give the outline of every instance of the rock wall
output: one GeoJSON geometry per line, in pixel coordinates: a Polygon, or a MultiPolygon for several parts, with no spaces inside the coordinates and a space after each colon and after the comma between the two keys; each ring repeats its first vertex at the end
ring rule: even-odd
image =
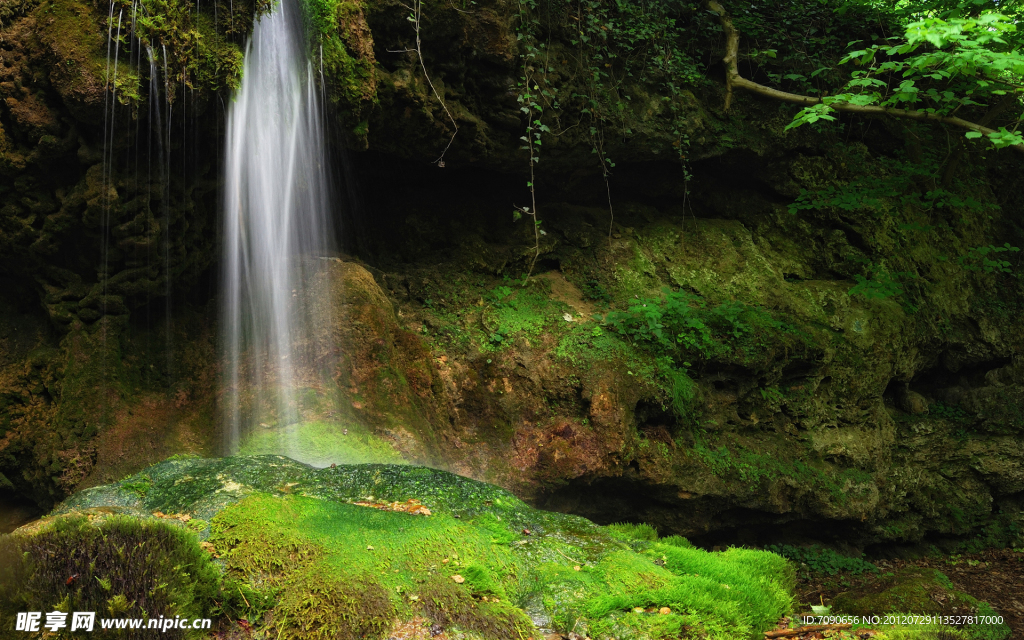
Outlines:
{"type": "MultiPolygon", "coordinates": [[[[879,120],[843,120],[833,129],[785,131],[792,108],[743,95],[724,113],[716,26],[703,12],[669,2],[651,31],[632,13],[608,17],[602,4],[541,3],[533,14],[504,1],[426,6],[419,28],[397,1],[327,3],[310,8],[312,62],[321,68],[336,149],[345,260],[331,265],[337,325],[322,330],[342,348],[331,377],[311,384],[331,399],[309,415],[367,424],[409,458],[500,484],[541,505],[606,521],[638,519],[703,541],[832,538],[865,544],[975,537],[1002,543],[1019,536],[1022,492],[1021,282],[1017,267],[1021,234],[1020,162],[1004,154],[972,150],[947,177],[943,131],[879,120]],[[511,213],[535,197],[542,236],[511,213]],[[639,71],[645,45],[680,55],[639,71]],[[520,147],[535,134],[541,143],[529,190],[530,153],[520,147]]],[[[56,0],[3,6],[0,138],[0,273],[7,284],[0,324],[0,486],[45,504],[79,487],[105,482],[172,452],[220,452],[215,325],[219,107],[237,81],[243,40],[262,5],[203,5],[195,16],[170,2],[165,28],[139,23],[120,46],[103,34],[128,27],[120,4],[107,15],[90,3],[56,0]]],[[[781,4],[764,10],[819,24],[823,16],[781,4]]],[[[751,62],[753,75],[822,61],[751,62]]],[[[857,34],[858,16],[832,17],[829,29],[857,34]]]]}

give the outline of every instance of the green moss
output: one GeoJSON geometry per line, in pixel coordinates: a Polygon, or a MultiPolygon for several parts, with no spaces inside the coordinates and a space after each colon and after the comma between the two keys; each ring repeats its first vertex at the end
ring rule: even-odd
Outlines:
{"type": "Polygon", "coordinates": [[[867,572],[878,573],[877,566],[859,557],[854,557],[837,553],[833,550],[814,545],[807,547],[796,547],[789,545],[773,545],[766,548],[770,551],[788,559],[801,568],[802,573],[806,579],[811,580],[814,573],[816,578],[822,575],[833,576],[841,572],[851,575],[859,575],[867,572]]]}
{"type": "Polygon", "coordinates": [[[771,553],[735,549],[719,554],[691,548],[681,539],[657,540],[652,528],[637,524],[606,529],[576,517],[533,510],[504,490],[432,469],[393,465],[352,465],[315,469],[278,456],[169,460],[144,471],[153,484],[143,497],[130,489],[140,478],[80,493],[62,509],[115,505],[128,510],[189,513],[209,521],[209,541],[225,565],[223,610],[251,621],[265,620],[266,634],[281,638],[336,637],[384,638],[394,622],[418,616],[488,639],[505,640],[534,633],[525,611],[539,607],[559,631],[586,628],[592,637],[643,640],[673,637],[685,628],[710,637],[739,640],[768,627],[789,608],[790,570],[785,560],[771,553]],[[416,498],[433,513],[427,516],[356,505],[352,501],[399,505],[416,498]],[[616,539],[626,533],[631,547],[616,539]]]}
{"type": "Polygon", "coordinates": [[[122,484],[123,488],[136,493],[140,496],[144,498],[148,492],[152,485],[150,478],[144,474],[138,474],[130,479],[132,480],[126,481],[122,484]]]}
{"type": "MultiPolygon", "coordinates": [[[[60,517],[33,536],[11,535],[0,536],[0,611],[9,622],[17,611],[95,611],[98,617],[112,616],[148,619],[179,616],[190,619],[210,617],[220,599],[220,574],[208,554],[200,550],[194,533],[161,521],[109,516],[94,526],[82,517],[60,517]]],[[[167,637],[199,638],[205,633],[198,630],[169,630],[167,637]]]]}
{"type": "MultiPolygon", "coordinates": [[[[425,613],[443,625],[455,625],[461,628],[478,633],[485,638],[503,639],[524,637],[531,632],[533,625],[529,619],[523,612],[503,601],[474,601],[474,588],[463,584],[458,584],[444,577],[433,577],[421,589],[421,597],[425,613]]],[[[481,568],[468,567],[478,572],[481,568]]]]}
{"type": "Polygon", "coordinates": [[[539,284],[531,288],[513,288],[509,286],[498,286],[491,290],[486,297],[488,303],[482,314],[482,323],[489,334],[481,345],[481,349],[486,352],[509,346],[519,336],[529,339],[538,336],[543,328],[551,324],[555,317],[555,310],[552,301],[539,284]]]}
{"type": "Polygon", "coordinates": [[[350,0],[304,0],[303,5],[309,38],[310,56],[318,65],[328,98],[336,106],[341,107],[348,117],[350,123],[360,123],[353,126],[352,131],[355,136],[364,140],[368,132],[368,124],[363,111],[376,101],[377,81],[372,37],[363,14],[363,3],[350,0]]]}
{"type": "Polygon", "coordinates": [[[978,602],[968,595],[954,589],[947,577],[937,570],[924,568],[914,568],[891,575],[875,584],[868,593],[852,592],[838,595],[832,605],[836,612],[852,615],[870,615],[899,612],[923,615],[938,614],[961,609],[974,609],[978,602]]]}
{"type": "Polygon", "coordinates": [[[341,640],[377,639],[386,637],[395,615],[394,607],[387,592],[371,577],[350,575],[343,578],[325,575],[314,566],[291,577],[285,583],[277,606],[273,611],[274,621],[269,627],[269,632],[279,638],[301,638],[341,640]]]}
{"type": "Polygon", "coordinates": [[[906,640],[922,638],[956,638],[986,640],[1003,640],[1011,636],[1011,630],[1006,624],[996,624],[991,619],[1000,617],[990,606],[956,589],[948,577],[935,569],[911,567],[884,576],[881,580],[855,592],[841,594],[833,601],[833,613],[849,615],[876,615],[895,614],[895,620],[904,615],[935,616],[964,615],[968,612],[983,619],[959,629],[946,625],[915,624],[911,625],[873,625],[875,629],[882,631],[884,640],[906,640]]]}
{"type": "Polygon", "coordinates": [[[791,444],[784,451],[774,450],[771,446],[758,450],[741,445],[733,437],[732,447],[718,440],[717,447],[709,442],[710,436],[702,430],[697,430],[693,436],[694,441],[693,454],[715,475],[728,480],[738,480],[748,487],[752,487],[786,478],[790,479],[828,499],[835,504],[844,505],[855,503],[867,495],[874,480],[873,475],[863,470],[854,468],[838,469],[822,460],[813,452],[794,448],[791,444]]]}
{"type": "Polygon", "coordinates": [[[658,539],[658,534],[656,529],[650,525],[645,523],[614,523],[607,527],[612,536],[618,539],[626,541],[653,541],[658,539]]]}
{"type": "Polygon", "coordinates": [[[762,552],[734,549],[726,554],[710,554],[701,550],[684,548],[673,545],[654,544],[645,552],[646,562],[637,556],[623,552],[608,554],[597,567],[604,579],[599,593],[595,591],[585,604],[589,617],[598,621],[590,627],[592,632],[610,634],[628,627],[648,633],[664,633],[671,629],[677,631],[699,619],[710,634],[728,637],[743,637],[767,628],[777,620],[780,612],[789,609],[790,596],[784,583],[788,574],[786,560],[762,552]],[[742,559],[754,563],[745,567],[734,559],[742,559]],[[778,572],[774,574],[759,573],[767,567],[778,572]],[[662,567],[650,562],[651,558],[661,560],[662,567]],[[673,613],[658,613],[665,606],[673,613]],[[751,572],[748,566],[757,566],[758,572],[751,572]],[[761,562],[754,561],[751,556],[760,556],[761,562]]]}
{"type": "Polygon", "coordinates": [[[508,523],[502,520],[500,515],[485,511],[472,520],[474,524],[490,532],[492,536],[491,541],[496,544],[508,544],[519,538],[514,531],[510,530],[508,523]]]}
{"type": "Polygon", "coordinates": [[[335,464],[392,463],[400,464],[404,462],[400,454],[394,448],[362,426],[354,423],[345,425],[325,422],[305,422],[281,427],[258,427],[245,436],[239,447],[240,455],[258,455],[286,453],[293,459],[318,467],[324,467],[335,464]]]}

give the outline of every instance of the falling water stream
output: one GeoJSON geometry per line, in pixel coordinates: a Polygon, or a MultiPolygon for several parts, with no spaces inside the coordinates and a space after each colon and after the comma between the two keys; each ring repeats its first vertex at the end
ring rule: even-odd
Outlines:
{"type": "MultiPolygon", "coordinates": [[[[227,355],[226,439],[233,453],[248,429],[264,424],[291,425],[302,419],[296,389],[306,385],[302,378],[310,366],[309,356],[296,346],[312,328],[325,322],[323,307],[309,289],[325,261],[317,259],[329,250],[329,197],[321,114],[312,68],[304,52],[301,15],[295,2],[282,1],[272,13],[258,20],[246,52],[242,82],[228,116],[225,188],[225,237],[223,330],[227,355]]],[[[283,441],[281,453],[289,453],[289,442],[283,441]]]]}

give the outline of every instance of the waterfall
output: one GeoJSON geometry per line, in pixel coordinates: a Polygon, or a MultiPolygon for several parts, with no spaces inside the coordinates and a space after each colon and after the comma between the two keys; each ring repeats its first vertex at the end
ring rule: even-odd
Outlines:
{"type": "MultiPolygon", "coordinates": [[[[296,346],[305,333],[328,320],[311,287],[324,261],[316,259],[330,250],[328,173],[320,108],[311,65],[305,54],[301,14],[296,2],[285,0],[256,24],[246,52],[241,85],[228,114],[224,205],[223,332],[226,350],[225,436],[230,452],[234,453],[248,428],[262,424],[290,425],[302,420],[297,389],[307,385],[312,356],[296,346]]],[[[288,443],[283,441],[281,453],[289,453],[288,443]]]]}

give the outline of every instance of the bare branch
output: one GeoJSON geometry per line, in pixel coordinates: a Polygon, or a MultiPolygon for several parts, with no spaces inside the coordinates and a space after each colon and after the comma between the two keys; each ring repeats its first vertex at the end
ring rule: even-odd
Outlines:
{"type": "MultiPolygon", "coordinates": [[[[726,36],[726,54],[723,60],[726,66],[726,88],[725,111],[730,110],[733,88],[738,88],[781,101],[804,106],[812,106],[822,102],[821,98],[790,93],[759,84],[742,77],[738,71],[737,56],[739,40],[739,33],[722,5],[715,0],[708,0],[707,7],[717,14],[726,36]]],[[[919,110],[909,110],[871,105],[856,105],[848,103],[839,102],[828,105],[836,111],[868,115],[886,115],[913,120],[937,122],[954,126],[986,135],[996,133],[994,129],[956,117],[937,114],[919,110]]],[[[1024,154],[1024,143],[1009,147],[1024,154]]]]}

